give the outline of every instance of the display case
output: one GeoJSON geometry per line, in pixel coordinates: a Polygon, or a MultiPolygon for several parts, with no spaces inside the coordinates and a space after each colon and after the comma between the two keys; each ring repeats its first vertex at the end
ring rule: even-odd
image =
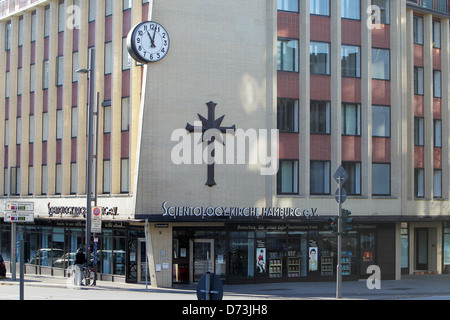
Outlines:
{"type": "Polygon", "coordinates": [[[343,276],[352,274],[351,273],[351,257],[350,257],[347,255],[342,255],[341,258],[342,274],[343,276]]]}
{"type": "Polygon", "coordinates": [[[300,277],[301,273],[300,275],[301,265],[300,267],[301,258],[297,256],[292,256],[294,257],[288,257],[288,277],[300,277]]]}
{"type": "Polygon", "coordinates": [[[280,258],[270,258],[269,261],[269,277],[272,278],[281,278],[282,276],[282,259],[280,258]]]}
{"type": "Polygon", "coordinates": [[[333,258],[330,256],[322,256],[321,259],[321,275],[324,276],[332,276],[333,274],[333,258]]]}

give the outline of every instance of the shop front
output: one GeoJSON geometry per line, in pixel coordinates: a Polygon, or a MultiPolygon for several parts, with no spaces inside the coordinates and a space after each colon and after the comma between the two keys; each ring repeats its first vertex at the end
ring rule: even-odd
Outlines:
{"type": "MultiPolygon", "coordinates": [[[[221,226],[209,227],[191,227],[187,224],[182,226],[177,224],[173,226],[173,253],[172,284],[186,284],[198,282],[202,275],[209,271],[218,275],[225,283],[234,284],[294,281],[334,281],[336,277],[337,253],[337,235],[331,232],[329,223],[317,222],[307,223],[226,223],[221,226]]],[[[343,236],[341,261],[344,280],[356,280],[367,276],[366,271],[369,266],[377,263],[377,224],[360,224],[355,226],[354,230],[343,236]]]]}

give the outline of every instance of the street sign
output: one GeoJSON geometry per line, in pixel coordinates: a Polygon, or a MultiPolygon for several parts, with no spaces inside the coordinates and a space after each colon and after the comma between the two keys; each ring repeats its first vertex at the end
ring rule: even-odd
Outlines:
{"type": "Polygon", "coordinates": [[[12,223],[19,222],[30,223],[34,222],[34,212],[5,212],[4,215],[4,222],[8,222],[12,223]]]}
{"type": "Polygon", "coordinates": [[[94,207],[92,208],[91,223],[91,232],[94,233],[101,233],[102,227],[102,207],[94,207]]]}
{"type": "Polygon", "coordinates": [[[16,211],[14,212],[21,211],[34,211],[34,203],[32,202],[18,202],[6,201],[5,204],[5,211],[16,211]]]}
{"type": "Polygon", "coordinates": [[[341,197],[340,202],[339,201],[339,188],[336,190],[335,195],[336,202],[337,202],[340,203],[344,203],[346,199],[347,195],[345,188],[341,187],[341,197]]]}
{"type": "Polygon", "coordinates": [[[339,176],[341,179],[341,183],[344,184],[348,178],[349,176],[345,169],[344,169],[342,165],[336,170],[334,176],[333,176],[337,183],[339,183],[339,176]]]}

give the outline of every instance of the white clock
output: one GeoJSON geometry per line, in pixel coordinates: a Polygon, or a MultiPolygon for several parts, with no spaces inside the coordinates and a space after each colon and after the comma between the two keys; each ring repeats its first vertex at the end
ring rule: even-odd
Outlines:
{"type": "Polygon", "coordinates": [[[169,35],[165,28],[157,22],[149,21],[145,21],[138,24],[130,30],[127,39],[127,49],[132,58],[142,63],[156,62],[164,58],[169,51],[170,43],[169,35]]]}

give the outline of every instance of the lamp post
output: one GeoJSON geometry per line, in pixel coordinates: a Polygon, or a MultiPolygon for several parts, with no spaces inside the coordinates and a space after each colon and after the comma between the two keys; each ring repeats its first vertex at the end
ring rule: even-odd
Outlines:
{"type": "Polygon", "coordinates": [[[86,260],[89,267],[90,261],[91,227],[91,204],[92,200],[91,196],[92,178],[92,156],[93,150],[92,146],[93,142],[93,117],[94,101],[95,79],[95,49],[91,47],[89,52],[90,60],[89,69],[80,69],[75,72],[79,73],[88,74],[90,83],[89,94],[88,117],[88,130],[87,153],[87,166],[86,189],[86,234],[85,238],[86,246],[86,260]]]}

